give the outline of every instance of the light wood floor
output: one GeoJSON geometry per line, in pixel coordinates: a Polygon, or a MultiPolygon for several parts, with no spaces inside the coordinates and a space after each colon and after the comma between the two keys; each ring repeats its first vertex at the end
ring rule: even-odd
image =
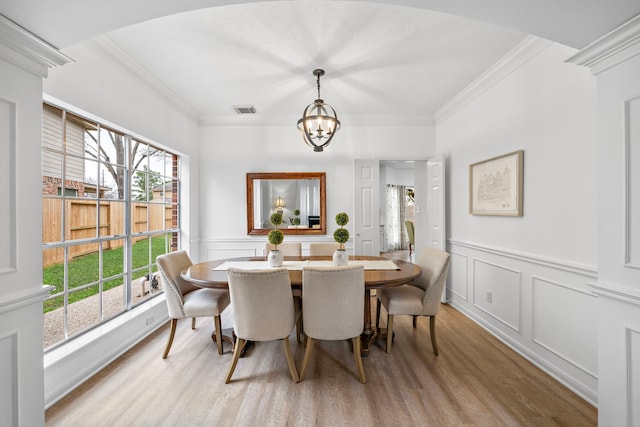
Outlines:
{"type": "MultiPolygon", "coordinates": [[[[596,426],[597,410],[511,350],[456,310],[443,304],[437,326],[440,356],[433,355],[429,337],[428,318],[419,318],[417,329],[412,329],[410,317],[398,317],[395,323],[396,336],[392,353],[387,355],[378,345],[364,361],[368,383],[363,385],[358,381],[349,343],[317,341],[306,378],[297,385],[291,382],[281,342],[259,343],[240,360],[231,383],[225,386],[224,378],[232,357],[230,346],[225,343],[225,353],[220,357],[210,338],[213,320],[200,318],[196,330],[191,331],[189,320],[180,320],[171,352],[166,361],[161,358],[168,332],[168,324],[153,334],[65,398],[46,411],[46,426],[282,426],[336,425],[369,426],[454,426],[465,425],[488,426],[596,426]]],[[[301,365],[305,348],[290,337],[297,367],[301,365]]]]}

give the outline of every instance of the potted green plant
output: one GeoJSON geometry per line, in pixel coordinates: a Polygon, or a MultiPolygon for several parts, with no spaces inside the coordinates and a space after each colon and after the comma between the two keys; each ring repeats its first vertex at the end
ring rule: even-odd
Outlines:
{"type": "Polygon", "coordinates": [[[296,209],[293,211],[294,217],[289,217],[289,221],[290,221],[292,227],[294,227],[294,228],[299,226],[301,221],[299,216],[300,214],[300,210],[298,209],[296,209]]]}
{"type": "Polygon", "coordinates": [[[349,218],[346,212],[341,212],[336,215],[335,220],[339,228],[336,229],[333,236],[335,241],[339,244],[339,248],[334,252],[333,256],[333,260],[336,265],[346,265],[348,262],[348,256],[345,249],[345,244],[349,239],[349,230],[343,227],[349,222],[349,218]]]}
{"type": "Polygon", "coordinates": [[[274,249],[270,250],[268,256],[268,260],[269,266],[274,267],[281,267],[283,263],[283,254],[278,250],[278,246],[282,243],[284,239],[284,235],[282,231],[278,229],[278,226],[282,224],[283,219],[281,213],[275,211],[270,217],[270,222],[276,227],[268,233],[268,242],[274,245],[274,249]]]}

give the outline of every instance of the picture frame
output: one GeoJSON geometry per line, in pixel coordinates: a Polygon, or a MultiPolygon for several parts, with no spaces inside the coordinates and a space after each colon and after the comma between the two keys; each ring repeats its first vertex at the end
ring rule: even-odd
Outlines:
{"type": "Polygon", "coordinates": [[[507,216],[523,217],[523,185],[524,151],[518,150],[509,153],[474,163],[469,165],[469,214],[474,215],[507,216]]]}

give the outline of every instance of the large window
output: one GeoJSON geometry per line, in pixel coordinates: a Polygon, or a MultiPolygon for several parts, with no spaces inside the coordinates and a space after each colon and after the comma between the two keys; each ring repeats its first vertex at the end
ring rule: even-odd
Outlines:
{"type": "Polygon", "coordinates": [[[42,181],[43,255],[43,282],[56,288],[44,304],[44,348],[51,348],[129,310],[147,299],[159,294],[161,285],[156,277],[156,256],[179,249],[179,214],[180,204],[179,157],[148,142],[137,139],[124,132],[45,103],[43,107],[42,181]]]}

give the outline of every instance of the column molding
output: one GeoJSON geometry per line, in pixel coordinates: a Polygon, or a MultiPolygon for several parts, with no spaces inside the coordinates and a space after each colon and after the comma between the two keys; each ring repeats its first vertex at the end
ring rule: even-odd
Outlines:
{"type": "Polygon", "coordinates": [[[49,68],[56,66],[60,66],[72,61],[72,59],[62,53],[56,48],[0,14],[0,58],[20,67],[29,72],[43,78],[47,77],[49,68]]]}

